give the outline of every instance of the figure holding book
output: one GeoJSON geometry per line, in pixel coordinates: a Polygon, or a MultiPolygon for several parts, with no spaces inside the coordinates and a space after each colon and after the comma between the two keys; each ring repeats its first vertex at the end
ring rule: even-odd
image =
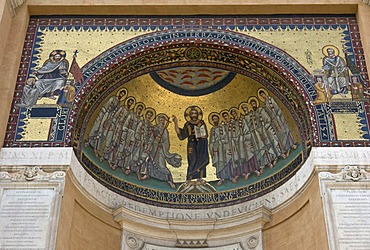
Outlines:
{"type": "Polygon", "coordinates": [[[208,144],[208,134],[205,122],[202,120],[203,116],[202,111],[198,106],[189,106],[185,111],[184,116],[187,122],[185,124],[183,128],[180,128],[178,124],[178,120],[176,116],[172,117],[175,127],[176,132],[180,140],[188,139],[187,150],[188,167],[187,172],[187,179],[186,184],[188,184],[192,179],[196,179],[203,184],[205,184],[205,180],[201,179],[206,177],[206,167],[209,163],[208,144]]]}

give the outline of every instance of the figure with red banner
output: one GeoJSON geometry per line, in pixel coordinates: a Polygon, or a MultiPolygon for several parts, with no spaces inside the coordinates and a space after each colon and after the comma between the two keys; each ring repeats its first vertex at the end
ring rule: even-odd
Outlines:
{"type": "Polygon", "coordinates": [[[73,80],[68,80],[66,81],[66,85],[60,90],[59,97],[57,101],[57,104],[62,105],[70,103],[73,101],[76,94],[76,85],[79,86],[84,82],[82,71],[77,62],[76,59],[78,51],[76,50],[74,53],[72,63],[69,71],[73,76],[73,80]]]}
{"type": "Polygon", "coordinates": [[[37,101],[43,98],[48,98],[56,101],[58,95],[57,104],[71,103],[75,97],[76,91],[74,84],[81,85],[83,81],[83,77],[82,72],[76,60],[76,58],[78,51],[74,52],[71,68],[69,70],[69,63],[66,57],[67,53],[63,50],[53,50],[49,55],[49,57],[40,68],[36,70],[31,74],[29,79],[33,79],[34,82],[31,86],[28,82],[24,87],[23,94],[21,101],[17,106],[20,107],[31,107],[37,104],[37,101]],[[73,74],[73,79],[68,78],[69,73],[73,74]]]}

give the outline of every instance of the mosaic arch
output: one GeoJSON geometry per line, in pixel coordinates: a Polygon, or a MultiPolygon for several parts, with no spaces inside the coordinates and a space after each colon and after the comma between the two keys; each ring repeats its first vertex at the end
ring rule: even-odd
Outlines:
{"type": "Polygon", "coordinates": [[[131,18],[67,17],[49,18],[37,17],[31,18],[11,114],[4,146],[8,147],[51,146],[73,146],[76,154],[86,171],[108,188],[120,194],[142,202],[164,206],[195,208],[221,206],[247,201],[271,191],[293,176],[306,159],[312,146],[368,146],[368,79],[355,17],[338,16],[320,17],[276,17],[268,18],[256,17],[208,17],[131,18]],[[350,132],[347,125],[357,128],[350,132]],[[40,127],[48,127],[46,134],[40,127]]]}

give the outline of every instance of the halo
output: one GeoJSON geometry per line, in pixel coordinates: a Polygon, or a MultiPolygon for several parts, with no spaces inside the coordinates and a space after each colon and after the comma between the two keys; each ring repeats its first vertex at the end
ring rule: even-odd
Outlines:
{"type": "Polygon", "coordinates": [[[186,121],[190,121],[190,111],[193,109],[197,110],[198,114],[198,120],[202,120],[203,118],[203,113],[200,107],[196,106],[190,106],[185,110],[184,115],[184,117],[186,121]]]}
{"type": "Polygon", "coordinates": [[[32,82],[33,85],[36,81],[37,80],[33,77],[29,77],[26,81],[26,84],[29,84],[29,82],[32,82]]]}
{"type": "Polygon", "coordinates": [[[257,97],[253,96],[252,96],[250,97],[249,97],[248,101],[248,105],[249,103],[252,107],[251,102],[252,101],[254,100],[257,104],[257,107],[261,106],[260,105],[260,103],[257,97]]]}
{"type": "Polygon", "coordinates": [[[127,107],[127,104],[129,100],[133,100],[133,105],[131,106],[131,110],[135,107],[136,101],[135,97],[131,96],[127,97],[127,99],[125,101],[125,107],[127,107]]]}
{"type": "Polygon", "coordinates": [[[332,45],[327,45],[323,47],[322,50],[323,55],[327,56],[326,57],[328,56],[327,49],[332,49],[334,50],[334,54],[335,56],[339,56],[339,52],[340,53],[338,48],[336,46],[332,45]]]}
{"type": "Polygon", "coordinates": [[[55,60],[54,61],[54,56],[58,54],[61,56],[61,60],[64,60],[66,56],[66,52],[63,50],[53,50],[49,55],[49,59],[54,62],[55,60]]]}
{"type": "Polygon", "coordinates": [[[125,93],[125,95],[120,99],[119,100],[120,102],[124,101],[124,100],[126,97],[128,93],[127,89],[126,88],[122,88],[118,90],[116,94],[117,99],[118,98],[120,94],[120,93],[124,91],[125,93]]]}
{"type": "Polygon", "coordinates": [[[257,90],[258,99],[262,101],[266,99],[264,98],[260,95],[260,92],[266,93],[265,94],[267,97],[269,94],[267,90],[264,88],[262,87],[257,90]]]}
{"type": "Polygon", "coordinates": [[[235,107],[233,107],[229,109],[229,114],[233,117],[231,114],[231,111],[234,110],[236,111],[238,118],[240,114],[240,113],[239,109],[235,107]]]}
{"type": "Polygon", "coordinates": [[[223,122],[225,122],[224,118],[223,118],[222,114],[226,112],[230,117],[230,112],[228,110],[224,109],[225,110],[220,111],[220,117],[223,122]]]}
{"type": "Polygon", "coordinates": [[[144,118],[145,118],[147,113],[150,111],[153,113],[151,114],[153,114],[151,119],[150,122],[153,122],[156,117],[156,112],[153,108],[149,107],[147,107],[144,112],[144,118]]]}
{"type": "Polygon", "coordinates": [[[137,110],[138,105],[139,106],[142,106],[143,108],[141,114],[143,114],[143,110],[144,112],[146,107],[145,104],[141,102],[137,102],[134,108],[135,114],[137,110]]]}
{"type": "Polygon", "coordinates": [[[242,107],[244,105],[246,105],[249,111],[253,110],[252,109],[250,104],[246,102],[243,102],[239,104],[239,112],[244,115],[245,115],[245,112],[242,107]]]}
{"type": "Polygon", "coordinates": [[[219,120],[221,121],[222,120],[219,113],[215,112],[213,112],[209,114],[208,119],[209,123],[213,126],[214,126],[214,124],[212,120],[213,115],[214,116],[218,116],[219,120]]]}
{"type": "Polygon", "coordinates": [[[156,123],[157,126],[159,123],[159,117],[163,116],[164,118],[165,116],[165,120],[168,121],[169,121],[169,117],[165,114],[163,113],[159,113],[156,117],[155,119],[156,123]]]}

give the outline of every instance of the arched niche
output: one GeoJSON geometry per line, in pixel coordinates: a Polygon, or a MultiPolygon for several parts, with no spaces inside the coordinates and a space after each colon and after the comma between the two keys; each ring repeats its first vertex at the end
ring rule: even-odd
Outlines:
{"type": "MultiPolygon", "coordinates": [[[[107,188],[119,194],[137,201],[160,206],[183,208],[210,208],[235,204],[251,200],[274,190],[292,177],[300,168],[307,158],[311,147],[318,139],[316,128],[316,115],[310,100],[315,94],[311,76],[302,66],[286,53],[271,45],[251,37],[226,31],[202,29],[198,30],[183,29],[169,32],[161,31],[141,36],[118,45],[104,52],[83,67],[85,81],[74,101],[70,119],[67,141],[72,142],[77,157],[86,171],[107,188]],[[191,92],[182,89],[164,88],[165,92],[180,96],[198,96],[213,95],[219,91],[224,91],[225,99],[231,99],[250,87],[248,83],[256,89],[263,88],[275,99],[295,129],[295,140],[299,145],[299,153],[287,162],[257,178],[226,188],[217,188],[215,183],[211,184],[214,189],[201,193],[179,193],[179,184],[172,190],[158,188],[154,185],[134,180],[122,174],[116,174],[109,169],[104,161],[85,152],[87,135],[91,129],[93,120],[109,98],[117,94],[118,90],[150,79],[159,86],[166,87],[166,83],[158,79],[158,72],[174,69],[183,69],[186,68],[204,68],[215,69],[226,72],[224,79],[208,88],[191,92]],[[236,77],[247,79],[243,85],[237,84],[234,90],[229,89],[236,77]]],[[[178,107],[183,111],[187,107],[178,107]]],[[[198,105],[196,102],[188,105],[198,105]]],[[[245,102],[247,98],[238,102],[245,102]]],[[[129,93],[136,87],[132,87],[129,93]]]]}

